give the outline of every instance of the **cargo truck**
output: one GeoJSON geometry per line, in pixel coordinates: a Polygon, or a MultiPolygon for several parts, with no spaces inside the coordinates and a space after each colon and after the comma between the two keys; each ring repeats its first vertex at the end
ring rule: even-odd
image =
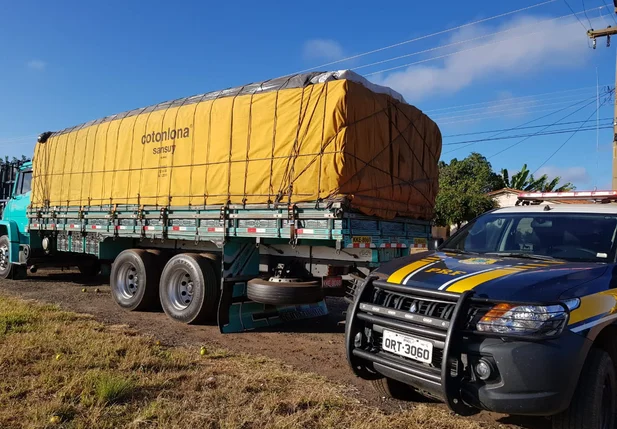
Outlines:
{"type": "Polygon", "coordinates": [[[427,247],[437,190],[441,135],[435,123],[389,88],[374,85],[350,71],[300,74],[180,99],[121,113],[39,136],[31,162],[21,165],[0,222],[0,278],[23,278],[28,271],[47,266],[77,266],[83,275],[96,275],[102,270],[109,270],[111,294],[118,305],[128,310],[162,309],[170,318],[186,323],[217,321],[221,332],[235,332],[273,325],[285,321],[327,314],[324,295],[339,293],[354,279],[365,277],[379,264],[427,247]]]}

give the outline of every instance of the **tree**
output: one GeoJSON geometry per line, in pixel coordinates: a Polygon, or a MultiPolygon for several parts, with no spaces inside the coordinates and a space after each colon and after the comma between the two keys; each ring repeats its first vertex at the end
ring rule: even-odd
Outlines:
{"type": "Polygon", "coordinates": [[[439,171],[440,190],[437,197],[435,223],[439,226],[446,226],[455,225],[459,227],[464,223],[493,208],[496,204],[491,197],[487,196],[487,193],[504,187],[503,177],[493,171],[492,167],[485,157],[477,153],[473,153],[461,161],[454,159],[448,164],[442,161],[439,164],[439,171]]]}
{"type": "Polygon", "coordinates": [[[546,174],[536,179],[530,172],[527,167],[527,164],[524,164],[521,170],[510,178],[507,169],[501,169],[501,176],[504,182],[504,186],[510,188],[530,192],[562,192],[574,190],[575,186],[569,182],[558,187],[561,177],[556,177],[550,180],[546,174]]]}

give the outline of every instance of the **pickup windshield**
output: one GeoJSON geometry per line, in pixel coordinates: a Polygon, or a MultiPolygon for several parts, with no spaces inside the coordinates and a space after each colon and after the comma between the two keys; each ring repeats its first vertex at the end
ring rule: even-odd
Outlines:
{"type": "Polygon", "coordinates": [[[509,256],[513,257],[526,255],[567,260],[575,262],[608,262],[614,260],[615,245],[617,229],[617,216],[608,214],[551,213],[546,212],[528,213],[496,213],[485,214],[467,225],[442,245],[442,249],[452,249],[460,252],[509,256]]]}

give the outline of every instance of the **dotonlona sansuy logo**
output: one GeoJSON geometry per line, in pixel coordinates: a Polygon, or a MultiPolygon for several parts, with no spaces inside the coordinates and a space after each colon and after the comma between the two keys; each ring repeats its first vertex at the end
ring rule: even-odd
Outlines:
{"type": "Polygon", "coordinates": [[[185,127],[181,128],[173,129],[169,128],[165,131],[157,132],[153,131],[150,133],[143,134],[141,138],[141,143],[144,144],[155,142],[162,142],[175,139],[186,138],[190,136],[190,127],[185,127]]]}

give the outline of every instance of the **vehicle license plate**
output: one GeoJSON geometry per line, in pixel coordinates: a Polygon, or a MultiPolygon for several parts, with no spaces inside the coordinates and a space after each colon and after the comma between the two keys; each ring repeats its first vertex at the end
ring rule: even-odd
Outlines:
{"type": "Polygon", "coordinates": [[[432,363],[433,344],[428,341],[386,330],[384,330],[382,346],[383,350],[405,357],[425,363],[432,363]]]}

